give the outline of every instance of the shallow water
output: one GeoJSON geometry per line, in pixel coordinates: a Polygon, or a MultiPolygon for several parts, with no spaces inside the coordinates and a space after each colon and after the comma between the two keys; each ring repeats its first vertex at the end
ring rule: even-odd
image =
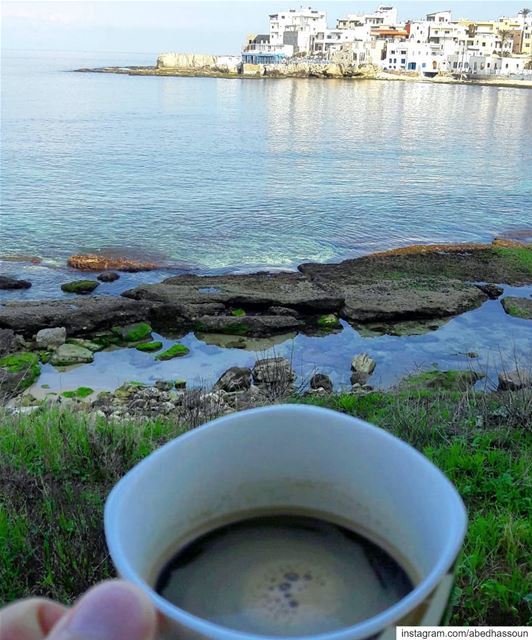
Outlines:
{"type": "MultiPolygon", "coordinates": [[[[32,280],[31,290],[0,291],[0,301],[62,297],[60,283],[88,275],[64,267],[69,254],[99,250],[158,260],[175,265],[175,269],[123,275],[117,282],[100,284],[97,294],[112,294],[180,272],[216,273],[264,268],[293,268],[303,261],[332,261],[409,243],[453,241],[488,241],[498,234],[518,231],[530,225],[529,206],[532,199],[532,92],[518,89],[367,81],[265,80],[135,77],[67,72],[78,67],[153,63],[153,56],[134,54],[105,54],[4,52],[2,62],[2,213],[0,221],[0,255],[35,254],[45,259],[39,266],[0,261],[0,272],[32,280]]],[[[302,383],[317,369],[329,373],[337,385],[348,385],[351,357],[366,350],[379,362],[372,382],[386,386],[413,369],[437,364],[444,368],[477,365],[494,375],[498,363],[530,355],[529,322],[507,317],[498,301],[489,301],[476,310],[451,320],[436,331],[418,337],[363,336],[344,322],[342,332],[324,337],[294,336],[278,337],[273,352],[264,341],[245,351],[206,344],[190,333],[182,339],[191,349],[191,356],[163,363],[133,349],[97,353],[94,362],[63,373],[46,364],[40,383],[59,391],[85,385],[100,389],[113,389],[125,381],[183,377],[194,383],[212,383],[229,365],[251,365],[258,355],[289,355],[302,383]],[[463,353],[478,352],[481,358],[470,362],[463,353]]],[[[518,295],[529,295],[531,288],[523,288],[518,295]]]]}
{"type": "MultiPolygon", "coordinates": [[[[230,366],[252,366],[257,358],[282,355],[289,358],[297,375],[297,386],[304,387],[316,370],[328,374],[337,388],[349,388],[351,359],[358,353],[367,352],[377,361],[377,367],[369,383],[379,387],[389,387],[406,374],[436,366],[442,369],[474,369],[485,373],[487,377],[477,383],[480,388],[497,386],[497,370],[514,369],[517,362],[527,364],[531,352],[530,321],[507,316],[499,300],[489,300],[479,308],[451,319],[437,330],[422,335],[410,336],[384,336],[364,337],[347,323],[342,321],[342,331],[324,336],[307,336],[302,334],[276,337],[273,341],[263,340],[253,341],[250,350],[226,348],[206,343],[190,333],[178,340],[190,349],[190,355],[164,362],[155,361],[154,354],[142,353],[133,348],[113,350],[96,353],[93,364],[80,365],[61,372],[49,364],[43,366],[41,376],[34,389],[37,393],[59,392],[87,385],[96,390],[112,390],[129,380],[151,383],[158,379],[170,380],[186,379],[189,386],[210,386],[230,366]],[[472,352],[478,354],[478,358],[470,359],[466,354],[472,352]],[[50,386],[42,390],[42,384],[50,386]]],[[[505,287],[505,295],[532,296],[532,287],[505,287]]],[[[178,341],[155,334],[155,339],[162,340],[165,349],[178,341]]],[[[208,342],[214,338],[207,336],[208,342]]]]}

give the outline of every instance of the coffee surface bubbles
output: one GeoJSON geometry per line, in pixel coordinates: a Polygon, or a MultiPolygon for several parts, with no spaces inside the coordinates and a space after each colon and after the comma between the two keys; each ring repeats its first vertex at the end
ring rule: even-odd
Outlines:
{"type": "Polygon", "coordinates": [[[383,549],[352,530],[313,517],[268,515],[246,519],[222,526],[199,537],[180,550],[165,566],[156,583],[156,590],[169,601],[190,613],[225,627],[256,634],[292,636],[322,633],[353,625],[381,612],[394,604],[412,590],[413,584],[401,566],[383,549]]]}

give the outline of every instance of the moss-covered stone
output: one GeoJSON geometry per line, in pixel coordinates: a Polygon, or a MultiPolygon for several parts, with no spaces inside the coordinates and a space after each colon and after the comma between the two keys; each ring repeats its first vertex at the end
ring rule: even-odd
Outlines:
{"type": "Polygon", "coordinates": [[[67,398],[78,398],[82,399],[87,397],[95,391],[91,388],[87,387],[79,387],[76,389],[63,392],[61,395],[67,398]]]}
{"type": "Polygon", "coordinates": [[[65,341],[69,344],[73,344],[87,349],[92,352],[96,352],[102,350],[105,346],[99,342],[94,341],[86,339],[78,338],[70,338],[65,341]]]}
{"type": "Polygon", "coordinates": [[[21,377],[17,381],[18,388],[21,390],[26,389],[34,383],[40,375],[41,369],[39,363],[39,358],[37,354],[29,352],[20,352],[0,358],[0,368],[6,369],[10,374],[21,374],[21,377]]]}
{"type": "Polygon", "coordinates": [[[236,309],[234,309],[231,313],[232,316],[237,317],[245,317],[246,315],[246,313],[244,309],[238,308],[236,309]]]}
{"type": "Polygon", "coordinates": [[[62,284],[61,287],[62,291],[69,293],[80,294],[88,294],[95,290],[100,284],[98,281],[90,280],[79,280],[62,284]]]}
{"type": "Polygon", "coordinates": [[[494,252],[505,260],[512,269],[518,269],[523,272],[527,273],[532,277],[532,248],[528,247],[514,247],[510,248],[504,247],[494,248],[494,252]]]}
{"type": "Polygon", "coordinates": [[[501,302],[506,313],[514,317],[531,320],[532,318],[532,299],[510,296],[502,299],[501,302]]]}
{"type": "Polygon", "coordinates": [[[432,370],[408,376],[401,381],[399,387],[403,389],[416,390],[421,390],[440,389],[448,391],[462,391],[473,385],[480,379],[485,376],[477,371],[463,370],[450,370],[446,371],[432,370]]]}
{"type": "Polygon", "coordinates": [[[327,314],[319,316],[317,323],[318,327],[325,329],[335,329],[340,325],[338,317],[334,314],[327,314]]]}
{"type": "Polygon", "coordinates": [[[38,353],[39,359],[42,364],[45,364],[49,362],[51,358],[52,353],[48,351],[40,351],[36,353],[38,353]]]}
{"type": "Polygon", "coordinates": [[[148,342],[137,344],[136,349],[142,352],[152,352],[157,351],[161,349],[163,345],[162,342],[158,341],[150,341],[152,342],[148,342]]]}
{"type": "Polygon", "coordinates": [[[164,361],[169,360],[178,357],[183,357],[189,353],[189,348],[179,343],[177,343],[157,356],[156,356],[155,360],[164,361]]]}
{"type": "Polygon", "coordinates": [[[246,324],[237,322],[230,322],[226,326],[222,328],[222,333],[230,335],[247,335],[250,330],[246,324]]]}
{"type": "Polygon", "coordinates": [[[113,327],[112,332],[125,342],[135,342],[147,339],[151,336],[152,327],[147,323],[145,321],[121,327],[113,327]]]}

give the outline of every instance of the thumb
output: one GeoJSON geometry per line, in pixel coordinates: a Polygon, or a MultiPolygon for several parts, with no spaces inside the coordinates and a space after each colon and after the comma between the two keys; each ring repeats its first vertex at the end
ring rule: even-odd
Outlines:
{"type": "Polygon", "coordinates": [[[156,631],[156,614],[153,606],[147,596],[137,587],[129,583],[121,581],[109,581],[101,584],[89,590],[59,622],[52,630],[46,640],[154,640],[156,631]]]}

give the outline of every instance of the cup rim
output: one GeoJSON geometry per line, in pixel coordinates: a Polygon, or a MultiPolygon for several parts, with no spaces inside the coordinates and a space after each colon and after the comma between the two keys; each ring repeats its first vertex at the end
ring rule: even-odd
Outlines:
{"type": "Polygon", "coordinates": [[[120,576],[140,587],[150,598],[158,610],[172,620],[201,635],[219,640],[289,640],[354,640],[371,637],[397,622],[424,601],[438,585],[458,557],[467,528],[467,513],[463,502],[455,487],[440,469],[413,447],[380,427],[371,424],[358,418],[329,409],[308,405],[279,404],[245,410],[217,418],[173,439],[154,451],[138,463],[117,482],[107,497],[104,510],[104,526],[106,541],[112,561],[120,576]],[[171,603],[160,595],[132,568],[123,551],[117,534],[116,509],[129,485],[159,455],[187,439],[195,437],[198,432],[218,427],[233,420],[255,415],[287,412],[320,414],[356,424],[358,428],[373,432],[377,430],[380,437],[407,451],[419,463],[438,475],[455,503],[451,525],[454,535],[450,537],[436,564],[414,589],[396,603],[378,614],[356,624],[325,633],[296,636],[272,636],[247,632],[220,625],[195,615],[171,603]]]}

